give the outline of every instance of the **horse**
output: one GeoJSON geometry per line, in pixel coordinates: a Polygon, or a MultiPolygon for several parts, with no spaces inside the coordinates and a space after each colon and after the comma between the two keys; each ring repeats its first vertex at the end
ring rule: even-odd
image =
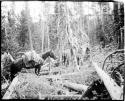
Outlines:
{"type": "Polygon", "coordinates": [[[57,58],[54,54],[52,50],[45,52],[44,54],[40,55],[36,54],[35,52],[34,56],[35,54],[34,58],[36,55],[39,55],[35,58],[37,58],[37,60],[35,59],[30,58],[28,62],[27,60],[27,64],[30,64],[32,66],[26,66],[29,68],[30,67],[31,68],[35,68],[35,72],[38,76],[39,75],[40,69],[46,59],[49,57],[53,58],[55,61],[57,58]],[[39,58],[40,59],[38,59],[38,58],[39,58]]]}
{"type": "Polygon", "coordinates": [[[22,68],[26,68],[26,66],[23,59],[24,58],[20,58],[11,63],[10,68],[11,77],[11,81],[12,81],[16,74],[22,70],[22,68]]]}
{"type": "Polygon", "coordinates": [[[2,79],[6,80],[7,78],[7,80],[10,79],[10,65],[13,61],[14,63],[14,60],[12,56],[11,56],[9,52],[3,52],[5,53],[1,55],[1,69],[2,79]]]}
{"type": "Polygon", "coordinates": [[[12,81],[15,76],[15,74],[16,74],[22,70],[22,68],[30,69],[35,68],[35,74],[38,75],[39,75],[40,70],[41,66],[45,63],[43,63],[45,59],[46,60],[49,56],[55,60],[56,59],[57,59],[53,52],[51,51],[49,51],[47,52],[41,55],[43,56],[41,56],[42,58],[39,57],[39,61],[36,61],[32,59],[27,61],[27,64],[30,64],[28,65],[27,66],[24,58],[20,58],[13,62],[12,63],[10,66],[11,75],[11,79],[12,81]]]}
{"type": "Polygon", "coordinates": [[[13,57],[8,53],[10,52],[3,52],[5,53],[1,55],[1,64],[2,68],[0,69],[4,69],[3,68],[8,66],[12,61],[14,61],[13,57]]]}
{"type": "Polygon", "coordinates": [[[47,56],[49,56],[55,60],[58,58],[54,55],[54,54],[52,50],[51,50],[47,52],[46,51],[43,55],[42,53],[42,57],[41,55],[42,59],[47,60],[45,59],[49,57],[47,56]]]}

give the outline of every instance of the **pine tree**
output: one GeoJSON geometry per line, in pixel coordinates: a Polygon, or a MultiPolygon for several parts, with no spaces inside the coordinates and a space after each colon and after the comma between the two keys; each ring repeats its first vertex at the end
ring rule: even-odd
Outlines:
{"type": "Polygon", "coordinates": [[[18,38],[18,42],[19,44],[22,48],[22,50],[26,50],[33,49],[33,44],[32,46],[33,42],[32,44],[32,38],[30,29],[31,25],[30,27],[32,19],[31,18],[30,13],[27,7],[28,6],[26,3],[25,8],[25,9],[21,11],[20,22],[19,20],[20,24],[20,29],[19,27],[20,31],[19,34],[17,38],[18,38]]]}

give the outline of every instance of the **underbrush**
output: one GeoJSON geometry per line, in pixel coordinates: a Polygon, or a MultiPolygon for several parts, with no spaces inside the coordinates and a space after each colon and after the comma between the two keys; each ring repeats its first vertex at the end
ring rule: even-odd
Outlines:
{"type": "Polygon", "coordinates": [[[49,94],[47,95],[52,94],[54,93],[56,89],[52,86],[50,85],[48,81],[44,78],[40,78],[35,75],[29,73],[27,74],[20,74],[19,79],[20,81],[18,82],[20,82],[19,85],[16,86],[12,95],[12,98],[23,99],[38,99],[40,95],[42,95],[49,94]],[[23,80],[20,80],[21,78],[23,80]]]}
{"type": "Polygon", "coordinates": [[[101,69],[104,61],[104,60],[109,53],[114,51],[118,49],[118,45],[115,43],[111,43],[107,45],[103,48],[100,48],[102,47],[98,45],[94,46],[91,46],[91,52],[90,52],[92,60],[97,63],[98,63],[99,67],[101,67],[101,69]]]}

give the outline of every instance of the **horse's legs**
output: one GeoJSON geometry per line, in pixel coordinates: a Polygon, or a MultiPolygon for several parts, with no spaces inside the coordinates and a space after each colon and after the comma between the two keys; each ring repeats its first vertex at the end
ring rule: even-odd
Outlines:
{"type": "Polygon", "coordinates": [[[37,76],[37,68],[35,68],[35,73],[37,76]]]}
{"type": "Polygon", "coordinates": [[[64,65],[65,67],[66,58],[65,54],[64,57],[64,65]]]}
{"type": "Polygon", "coordinates": [[[35,67],[35,74],[38,75],[39,75],[40,70],[41,68],[40,67],[42,66],[38,65],[36,66],[35,67]]]}
{"type": "Polygon", "coordinates": [[[69,66],[69,56],[67,56],[67,66],[69,66]]]}
{"type": "Polygon", "coordinates": [[[69,58],[67,58],[67,66],[69,66],[69,58]]]}
{"type": "Polygon", "coordinates": [[[79,65],[79,57],[77,57],[77,65],[79,65]]]}
{"type": "Polygon", "coordinates": [[[40,64],[38,68],[37,71],[38,69],[38,75],[39,73],[41,68],[40,64]]]}
{"type": "Polygon", "coordinates": [[[67,61],[68,63],[67,59],[68,60],[66,55],[65,67],[66,66],[67,68],[67,61]]]}
{"type": "Polygon", "coordinates": [[[68,65],[68,56],[66,54],[66,63],[65,64],[67,68],[68,65]]]}
{"type": "Polygon", "coordinates": [[[62,65],[64,65],[64,53],[62,56],[62,65]]]}

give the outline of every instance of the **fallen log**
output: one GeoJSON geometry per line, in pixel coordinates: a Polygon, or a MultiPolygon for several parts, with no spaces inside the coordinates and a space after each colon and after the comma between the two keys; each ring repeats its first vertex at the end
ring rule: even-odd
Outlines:
{"type": "Polygon", "coordinates": [[[61,79],[66,80],[63,78],[60,77],[62,76],[57,77],[59,76],[53,76],[51,77],[45,77],[48,79],[58,79],[59,81],[56,81],[58,82],[58,83],[63,85],[65,87],[71,90],[73,90],[79,92],[85,92],[87,90],[88,86],[80,84],[78,84],[66,81],[63,83],[62,81],[61,83],[60,80],[63,80],[61,79]]]}
{"type": "Polygon", "coordinates": [[[16,76],[13,80],[11,84],[4,95],[2,99],[11,99],[11,94],[13,93],[15,86],[19,84],[18,80],[18,76],[16,76]]]}
{"type": "Polygon", "coordinates": [[[45,99],[48,100],[69,100],[70,99],[71,100],[80,99],[81,95],[43,95],[38,97],[40,98],[38,99],[45,100],[45,99]]]}
{"type": "Polygon", "coordinates": [[[98,74],[103,81],[108,91],[109,92],[112,99],[113,100],[123,100],[123,89],[117,85],[115,81],[101,69],[98,67],[97,63],[93,62],[92,62],[98,74]]]}
{"type": "Polygon", "coordinates": [[[63,83],[63,86],[67,88],[75,91],[84,92],[87,90],[88,86],[80,84],[73,83],[66,81],[67,82],[63,83]]]}
{"type": "Polygon", "coordinates": [[[9,84],[8,82],[3,84],[2,83],[1,89],[2,87],[2,90],[7,88],[9,84]]]}

